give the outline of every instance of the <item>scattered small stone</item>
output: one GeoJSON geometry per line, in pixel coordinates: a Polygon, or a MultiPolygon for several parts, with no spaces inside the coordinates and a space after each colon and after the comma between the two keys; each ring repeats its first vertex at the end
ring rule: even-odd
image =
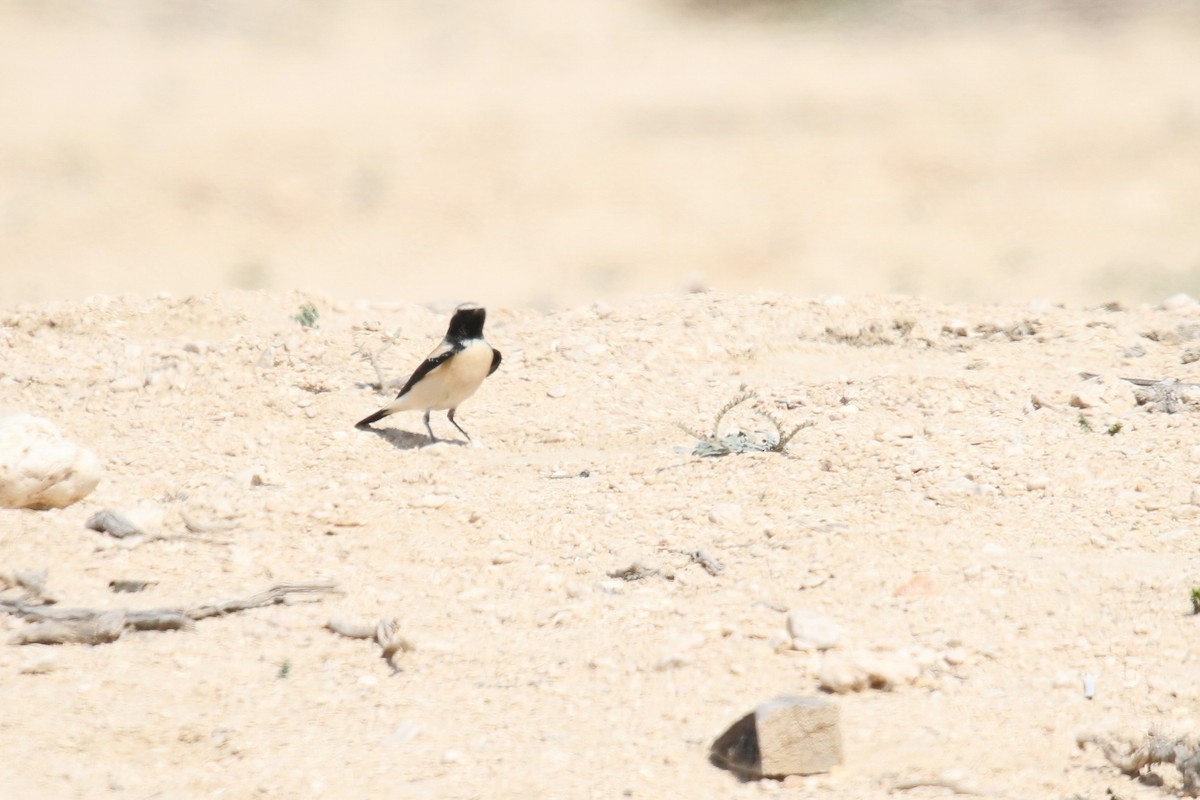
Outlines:
{"type": "Polygon", "coordinates": [[[109,383],[109,389],[115,392],[121,392],[136,391],[145,387],[147,383],[147,376],[129,375],[123,375],[115,378],[109,383]]]}
{"type": "Polygon", "coordinates": [[[24,590],[24,599],[46,604],[54,604],[58,602],[56,596],[47,589],[48,569],[26,569],[9,572],[0,571],[0,589],[6,589],[10,587],[18,587],[24,590]]]}
{"type": "Polygon", "coordinates": [[[426,508],[435,509],[440,508],[450,501],[450,497],[446,495],[430,493],[423,496],[409,504],[415,508],[426,508]]]}
{"type": "Polygon", "coordinates": [[[856,651],[845,653],[826,653],[818,672],[818,679],[822,688],[839,694],[861,691],[868,688],[891,691],[898,687],[915,683],[920,679],[931,658],[923,649],[911,648],[906,650],[879,652],[856,651]]]}
{"type": "Polygon", "coordinates": [[[1027,491],[1038,491],[1047,489],[1049,485],[1050,480],[1048,476],[1044,474],[1039,474],[1034,476],[1029,477],[1026,482],[1026,487],[1027,491]]]}
{"type": "Polygon", "coordinates": [[[654,667],[655,671],[667,671],[687,666],[691,664],[694,660],[694,655],[687,653],[675,653],[659,660],[654,667]]]}
{"type": "Polygon", "coordinates": [[[608,577],[622,580],[630,582],[637,581],[662,574],[659,570],[649,568],[637,562],[635,562],[624,568],[608,572],[608,577]]]}
{"type": "Polygon", "coordinates": [[[833,620],[807,610],[792,610],[787,617],[787,626],[792,648],[798,650],[815,650],[822,651],[832,649],[838,645],[841,633],[840,628],[833,620]]]}
{"type": "Polygon", "coordinates": [[[936,582],[928,573],[917,572],[910,580],[899,586],[893,592],[894,597],[927,597],[939,594],[940,590],[936,582]]]}
{"type": "Polygon", "coordinates": [[[102,472],[100,462],[92,452],[63,438],[55,425],[48,420],[28,414],[17,414],[0,419],[0,507],[38,509],[65,508],[90,494],[98,485],[102,472]]]}
{"type": "Polygon", "coordinates": [[[967,654],[965,649],[961,647],[951,647],[942,653],[942,658],[948,666],[959,666],[963,664],[967,661],[967,654]]]}
{"type": "Polygon", "coordinates": [[[943,332],[959,337],[965,337],[969,335],[969,327],[965,321],[958,319],[952,319],[943,326],[943,332]]]}
{"type": "Polygon", "coordinates": [[[109,509],[105,509],[96,513],[86,521],[85,527],[90,530],[108,534],[119,539],[144,533],[142,529],[120,513],[109,509]]]}
{"type": "Polygon", "coordinates": [[[28,649],[19,669],[20,674],[35,675],[48,674],[59,667],[59,658],[50,645],[32,645],[28,649]]]}
{"type": "Polygon", "coordinates": [[[1190,295],[1185,293],[1178,293],[1168,297],[1163,301],[1161,306],[1163,310],[1170,311],[1189,311],[1195,309],[1198,304],[1196,299],[1190,295]]]}
{"type": "Polygon", "coordinates": [[[715,740],[710,749],[710,760],[715,765],[751,779],[780,778],[790,775],[809,775],[827,772],[842,761],[842,746],[837,705],[824,698],[782,696],[761,704],[751,713],[737,721],[715,740]]]}
{"type": "Polygon", "coordinates": [[[121,580],[114,580],[109,583],[110,590],[115,593],[137,593],[157,584],[157,582],[151,581],[121,580]]]}

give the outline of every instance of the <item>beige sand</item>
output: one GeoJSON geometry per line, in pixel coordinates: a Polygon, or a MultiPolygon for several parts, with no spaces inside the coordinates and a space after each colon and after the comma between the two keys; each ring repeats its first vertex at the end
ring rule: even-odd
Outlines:
{"type": "MultiPolygon", "coordinates": [[[[46,567],[62,605],[98,608],[178,606],[252,594],[282,581],[336,579],[342,596],[201,621],[193,632],[128,634],[114,645],[0,648],[0,799],[127,798],[881,798],[899,783],[944,777],[1009,798],[1159,798],[1165,790],[1130,782],[1073,741],[1077,730],[1194,731],[1200,708],[1200,617],[1190,616],[1189,589],[1199,585],[1196,412],[1148,413],[1118,376],[1196,380],[1197,306],[1163,298],[1200,288],[1200,56],[1195,15],[1169,2],[1094,22],[1077,15],[938,15],[944,4],[911,0],[887,23],[833,19],[775,24],[682,14],[675,3],[517,0],[503,3],[48,2],[0,4],[0,411],[41,414],[106,462],[106,477],[92,497],[61,512],[0,511],[0,570],[46,567]],[[775,648],[789,609],[822,613],[842,626],[838,650],[926,647],[934,661],[917,685],[840,697],[847,763],[829,776],[748,785],[707,764],[708,743],[755,704],[780,693],[815,693],[818,658],[775,648]],[[426,445],[419,413],[395,416],[375,435],[351,427],[382,402],[363,352],[376,352],[388,379],[403,378],[444,332],[449,307],[467,299],[490,306],[488,334],[506,361],[458,414],[476,445],[426,445]],[[680,423],[699,428],[746,387],[786,424],[812,423],[783,454],[696,459],[680,423]],[[364,622],[393,618],[416,647],[392,676],[374,644],[337,637],[322,626],[333,616],[364,622]],[[133,509],[174,539],[129,546],[83,528],[100,508],[133,509]],[[608,576],[636,563],[660,573],[633,583],[608,576]],[[712,576],[685,555],[700,548],[725,567],[712,576]],[[112,580],[153,581],[141,594],[112,594],[112,580]],[[291,318],[311,301],[321,326],[307,331],[291,318]]],[[[729,424],[757,430],[765,421],[742,409],[729,424]]],[[[3,641],[26,624],[0,615],[3,641]]],[[[890,796],[945,796],[936,786],[890,796]]]]}
{"type": "MultiPolygon", "coordinates": [[[[1076,375],[1189,376],[1181,361],[1196,337],[1196,306],[1108,311],[1046,305],[948,306],[889,296],[842,305],[771,296],[684,295],[550,314],[494,309],[488,331],[505,364],[459,412],[476,445],[425,445],[419,413],[390,417],[382,435],[353,430],[352,422],[378,405],[372,369],[355,351],[382,348],[387,330],[403,332],[379,360],[389,376],[402,377],[440,335],[447,315],[420,308],[355,308],[300,294],[228,293],[183,299],[103,299],[0,314],[0,410],[41,413],[106,460],[107,476],[92,497],[62,512],[0,511],[0,567],[45,567],[63,604],[98,608],[176,606],[254,593],[282,581],[335,578],[346,594],[320,603],[263,609],[200,622],[194,632],[133,634],[103,647],[0,647],[6,709],[0,731],[2,797],[756,797],[763,793],[706,763],[708,742],[755,703],[777,694],[816,692],[814,657],[771,647],[790,609],[812,609],[842,625],[841,649],[924,646],[937,660],[919,685],[841,697],[847,764],[829,776],[766,786],[789,797],[882,797],[895,782],[950,774],[1008,797],[1156,797],[1073,745],[1075,732],[1112,725],[1185,731],[1196,724],[1200,617],[1189,616],[1188,589],[1198,584],[1195,412],[1151,413],[1135,405],[1131,386],[1114,380],[1095,392],[1076,375]],[[695,459],[677,422],[699,427],[746,386],[786,423],[813,422],[783,454],[695,459]],[[214,528],[202,536],[126,547],[82,526],[95,510],[141,505],[162,516],[161,531],[186,535],[186,520],[214,528]],[[391,617],[417,646],[392,676],[373,644],[336,637],[322,627],[333,616],[368,622],[391,617]],[[306,331],[288,317],[306,300],[320,309],[320,329],[306,331]],[[636,562],[662,573],[632,584],[608,575],[636,562]],[[699,548],[725,567],[715,578],[681,553],[699,548]],[[155,581],[141,594],[111,594],[110,580],[155,581]],[[1083,676],[1096,676],[1096,697],[1084,699],[1083,676]],[[1067,404],[1074,393],[1098,405],[1082,411],[1067,404]]],[[[730,425],[761,429],[762,419],[743,412],[730,425]]],[[[6,637],[25,623],[2,618],[6,637]]]]}
{"type": "Polygon", "coordinates": [[[1125,12],[1052,14],[1055,1],[990,4],[1041,8],[1043,13],[939,16],[931,10],[966,3],[907,0],[891,16],[766,24],[682,12],[673,0],[605,0],[331,4],[229,0],[110,3],[49,1],[0,4],[0,303],[161,289],[184,293],[231,287],[315,290],[338,298],[409,302],[477,300],[516,307],[559,307],[674,290],[698,280],[723,291],[777,290],[800,294],[898,292],[950,299],[1158,300],[1178,290],[1200,294],[1200,53],[1195,3],[1081,3],[1125,12]]]}

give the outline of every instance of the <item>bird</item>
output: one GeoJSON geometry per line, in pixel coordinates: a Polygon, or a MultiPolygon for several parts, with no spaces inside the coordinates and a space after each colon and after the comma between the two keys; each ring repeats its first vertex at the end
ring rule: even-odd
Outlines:
{"type": "Polygon", "coordinates": [[[490,346],[482,335],[487,309],[473,303],[465,303],[456,307],[443,340],[413,372],[393,402],[356,423],[355,428],[369,429],[372,424],[397,412],[409,410],[424,410],[424,422],[431,440],[438,441],[429,423],[432,410],[448,410],[447,418],[469,441],[470,436],[455,419],[455,412],[460,404],[474,394],[484,380],[499,368],[502,358],[500,351],[490,346]]]}

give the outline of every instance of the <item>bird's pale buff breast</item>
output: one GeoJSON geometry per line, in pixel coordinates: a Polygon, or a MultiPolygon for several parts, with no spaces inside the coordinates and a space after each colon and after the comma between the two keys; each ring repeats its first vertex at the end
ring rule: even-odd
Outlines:
{"type": "Polygon", "coordinates": [[[487,375],[491,367],[493,350],[485,342],[475,341],[426,375],[405,395],[395,403],[396,410],[417,409],[445,410],[455,408],[474,393],[487,375]]]}

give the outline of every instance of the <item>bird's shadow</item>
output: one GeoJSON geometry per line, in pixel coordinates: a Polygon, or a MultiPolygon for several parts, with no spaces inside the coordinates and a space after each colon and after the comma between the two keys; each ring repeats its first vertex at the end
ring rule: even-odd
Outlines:
{"type": "Polygon", "coordinates": [[[399,450],[405,450],[420,449],[438,443],[442,443],[460,446],[466,446],[465,442],[443,439],[430,439],[429,436],[395,428],[386,428],[360,427],[356,426],[356,430],[376,435],[383,439],[399,450]]]}

